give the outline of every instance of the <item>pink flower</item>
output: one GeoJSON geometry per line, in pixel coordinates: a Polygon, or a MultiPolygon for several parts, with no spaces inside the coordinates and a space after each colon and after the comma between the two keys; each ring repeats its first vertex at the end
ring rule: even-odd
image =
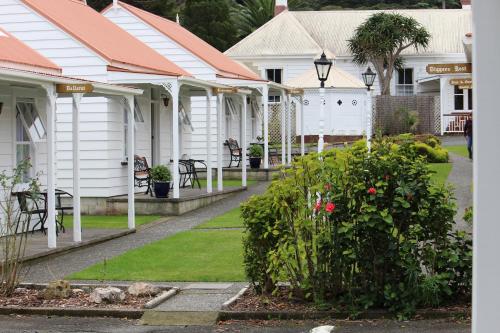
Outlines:
{"type": "Polygon", "coordinates": [[[375,195],[377,192],[375,188],[373,187],[371,187],[370,189],[369,187],[368,194],[373,195],[375,195]]]}
{"type": "Polygon", "coordinates": [[[334,203],[330,202],[327,203],[325,208],[326,212],[331,213],[335,210],[335,206],[336,207],[334,203]]]}

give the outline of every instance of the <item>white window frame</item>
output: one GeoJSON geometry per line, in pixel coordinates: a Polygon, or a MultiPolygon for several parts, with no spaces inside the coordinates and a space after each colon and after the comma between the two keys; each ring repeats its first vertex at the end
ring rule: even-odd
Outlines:
{"type": "Polygon", "coordinates": [[[453,110],[456,112],[464,112],[468,107],[467,103],[468,101],[466,100],[468,96],[466,96],[466,90],[462,89],[461,93],[456,91],[461,89],[458,88],[458,86],[453,86],[453,110]],[[457,109],[456,106],[456,98],[459,96],[463,97],[462,98],[462,102],[463,106],[462,109],[457,109]]]}
{"type": "MultiPolygon", "coordinates": [[[[399,84],[400,72],[400,70],[396,70],[396,85],[395,83],[396,91],[396,95],[399,96],[410,96],[415,95],[415,69],[412,67],[405,67],[401,69],[403,71],[403,75],[406,76],[406,70],[411,70],[412,72],[412,83],[409,83],[399,84]]],[[[405,82],[405,76],[402,81],[405,82]]]]}
{"type": "Polygon", "coordinates": [[[25,173],[23,181],[28,182],[33,175],[33,169],[36,163],[35,159],[36,157],[36,143],[42,142],[46,142],[46,138],[47,134],[45,121],[39,112],[34,98],[18,98],[14,97],[15,116],[14,117],[14,145],[15,147],[14,152],[15,156],[14,159],[16,167],[22,162],[18,160],[18,150],[19,146],[28,146],[28,157],[30,160],[31,168],[25,173]],[[35,138],[27,123],[25,116],[22,111],[17,105],[22,103],[25,104],[31,104],[36,115],[35,122],[39,120],[38,128],[40,125],[44,135],[40,136],[39,130],[34,129],[39,136],[35,138]],[[28,141],[18,141],[19,126],[22,126],[22,128],[26,134],[28,141]],[[18,115],[19,119],[20,123],[18,123],[18,115]]]}
{"type": "Polygon", "coordinates": [[[265,73],[265,77],[267,80],[275,82],[279,84],[283,84],[284,81],[285,83],[284,72],[284,68],[280,67],[268,67],[264,69],[265,73]],[[270,79],[267,72],[271,70],[275,72],[273,72],[274,79],[276,76],[276,71],[280,71],[281,73],[281,82],[277,82],[273,79],[270,79]]]}
{"type": "Polygon", "coordinates": [[[269,95],[268,98],[268,103],[271,104],[281,104],[282,98],[281,100],[281,95],[269,95]]]}

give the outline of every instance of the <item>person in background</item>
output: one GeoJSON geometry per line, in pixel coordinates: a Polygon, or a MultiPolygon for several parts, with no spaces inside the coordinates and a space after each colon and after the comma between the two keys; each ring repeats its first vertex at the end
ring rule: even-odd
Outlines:
{"type": "Polygon", "coordinates": [[[467,118],[467,119],[465,123],[464,130],[464,135],[466,139],[467,143],[467,148],[469,153],[469,157],[472,161],[473,155],[472,151],[473,137],[473,128],[472,115],[467,118]]]}

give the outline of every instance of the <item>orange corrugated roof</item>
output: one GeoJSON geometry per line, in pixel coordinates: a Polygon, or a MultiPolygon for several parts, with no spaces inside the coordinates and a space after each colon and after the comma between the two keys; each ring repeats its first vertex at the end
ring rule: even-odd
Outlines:
{"type": "Polygon", "coordinates": [[[4,62],[30,66],[36,70],[40,70],[42,73],[48,70],[61,72],[61,68],[19,40],[1,28],[0,29],[0,61],[4,62]]]}
{"type": "Polygon", "coordinates": [[[175,22],[169,20],[132,6],[123,2],[118,2],[121,6],[176,42],[219,71],[218,74],[224,77],[241,79],[260,80],[260,77],[252,71],[248,70],[206,42],[175,22]]]}
{"type": "Polygon", "coordinates": [[[21,0],[27,5],[59,27],[86,45],[115,66],[128,65],[144,69],[148,72],[153,71],[162,74],[177,76],[191,75],[185,71],[107,19],[80,0],[21,0]]]}

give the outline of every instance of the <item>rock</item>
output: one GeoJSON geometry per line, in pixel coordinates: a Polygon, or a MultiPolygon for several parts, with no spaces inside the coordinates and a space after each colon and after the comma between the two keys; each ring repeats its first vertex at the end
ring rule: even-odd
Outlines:
{"type": "Polygon", "coordinates": [[[160,288],[151,284],[140,282],[139,283],[135,283],[129,286],[128,291],[129,294],[135,296],[139,297],[148,296],[155,296],[161,292],[160,288]]]}
{"type": "Polygon", "coordinates": [[[58,280],[56,281],[50,282],[47,287],[42,293],[43,298],[47,300],[58,299],[65,299],[71,297],[72,293],[72,290],[68,281],[62,280],[58,280]]]}
{"type": "Polygon", "coordinates": [[[28,292],[28,289],[27,288],[23,288],[19,287],[15,289],[14,293],[20,294],[24,294],[28,292]]]}
{"type": "Polygon", "coordinates": [[[125,292],[118,288],[112,287],[108,287],[106,288],[97,288],[91,293],[89,298],[91,302],[98,304],[104,303],[118,303],[123,301],[126,297],[125,292]]]}
{"type": "Polygon", "coordinates": [[[72,290],[73,294],[84,294],[85,292],[85,290],[81,289],[74,289],[72,290]]]}
{"type": "Polygon", "coordinates": [[[314,328],[309,332],[312,333],[329,333],[334,332],[334,326],[321,326],[319,327],[314,328]]]}

